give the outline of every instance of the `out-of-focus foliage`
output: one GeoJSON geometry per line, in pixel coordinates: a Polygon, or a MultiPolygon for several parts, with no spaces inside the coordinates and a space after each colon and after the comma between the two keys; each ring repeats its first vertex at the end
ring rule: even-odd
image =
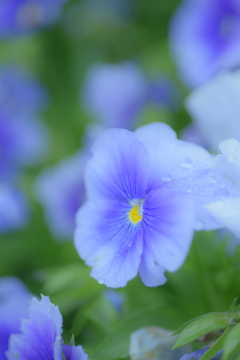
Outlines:
{"type": "MultiPolygon", "coordinates": [[[[146,288],[137,277],[125,288],[116,291],[122,296],[122,307],[116,307],[106,294],[106,287],[90,277],[90,269],[79,257],[71,240],[63,243],[56,242],[45,222],[43,210],[36,200],[33,185],[36,178],[47,166],[54,166],[64,158],[78,151],[84,144],[84,132],[88,124],[94,121],[84,110],[79,97],[89,67],[99,62],[116,64],[126,60],[136,62],[148,78],[164,75],[176,81],[181,99],[186,95],[187,91],[180,83],[168,47],[168,27],[169,21],[179,1],[140,0],[124,1],[124,8],[118,18],[118,10],[113,8],[108,14],[108,20],[99,18],[97,11],[94,15],[91,10],[95,6],[86,5],[89,0],[76,0],[66,3],[59,22],[51,27],[27,36],[2,40],[0,44],[0,64],[16,64],[29,71],[49,90],[49,107],[40,113],[51,134],[50,148],[44,162],[24,169],[17,180],[28,196],[31,210],[31,217],[28,225],[20,231],[0,235],[0,276],[13,275],[18,277],[27,285],[30,292],[38,296],[42,293],[49,296],[54,304],[58,305],[64,318],[64,341],[68,344],[74,332],[76,345],[81,344],[92,360],[109,360],[129,357],[130,334],[143,326],[158,326],[174,331],[187,321],[198,316],[211,312],[225,312],[234,298],[240,296],[239,282],[240,270],[240,251],[230,238],[217,236],[214,232],[201,232],[196,235],[186,262],[178,272],[167,274],[168,282],[163,286],[156,288],[146,288]],[[84,15],[85,23],[80,22],[84,15]]],[[[179,132],[191,121],[183,106],[172,110],[149,103],[139,115],[138,122],[144,124],[154,121],[166,122],[179,132]]],[[[208,344],[208,339],[203,338],[200,343],[194,343],[194,350],[208,344]]],[[[235,351],[234,345],[229,344],[224,353],[235,351]]],[[[238,335],[236,326],[233,338],[238,335]]],[[[102,0],[95,0],[96,4],[102,0]]]]}

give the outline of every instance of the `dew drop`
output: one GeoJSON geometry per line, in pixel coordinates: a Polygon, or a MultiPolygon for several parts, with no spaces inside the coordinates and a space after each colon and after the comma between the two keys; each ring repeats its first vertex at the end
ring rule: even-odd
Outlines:
{"type": "Polygon", "coordinates": [[[170,182],[172,179],[171,175],[167,173],[168,174],[164,174],[162,177],[162,181],[165,182],[170,182]]]}
{"type": "Polygon", "coordinates": [[[187,157],[186,157],[181,164],[180,164],[182,168],[187,170],[191,168],[192,164],[192,162],[193,162],[191,158],[187,157]]]}
{"type": "Polygon", "coordinates": [[[220,188],[216,190],[213,194],[213,195],[225,200],[225,199],[229,199],[231,198],[231,194],[230,193],[227,189],[223,188],[220,188]]]}
{"type": "Polygon", "coordinates": [[[103,284],[104,283],[104,279],[100,279],[102,278],[98,279],[98,282],[99,284],[103,284]]]}

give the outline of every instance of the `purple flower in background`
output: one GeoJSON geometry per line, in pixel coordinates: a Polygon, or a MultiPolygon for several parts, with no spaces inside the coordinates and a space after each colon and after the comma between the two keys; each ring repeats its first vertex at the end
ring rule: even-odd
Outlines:
{"type": "Polygon", "coordinates": [[[40,162],[46,154],[49,144],[49,135],[48,130],[43,122],[36,117],[30,117],[18,115],[7,115],[0,112],[0,146],[1,150],[0,155],[0,178],[5,178],[9,176],[17,170],[25,166],[34,165],[40,162]]]}
{"type": "Polygon", "coordinates": [[[56,306],[51,303],[49,298],[42,295],[41,301],[39,301],[35,298],[32,299],[29,311],[29,318],[22,321],[21,326],[21,334],[14,334],[10,337],[8,350],[6,354],[8,360],[15,360],[16,356],[20,360],[32,359],[37,360],[47,359],[50,360],[63,360],[62,351],[67,360],[87,360],[88,356],[84,352],[81,346],[73,346],[73,347],[62,345],[62,317],[57,306],[56,306]]]}
{"type": "Polygon", "coordinates": [[[191,87],[196,87],[202,84],[218,72],[224,69],[234,69],[240,65],[240,4],[238,0],[185,0],[179,7],[173,17],[170,28],[170,42],[173,58],[176,60],[179,72],[184,82],[191,87]]]}
{"type": "Polygon", "coordinates": [[[63,6],[68,0],[56,0],[52,1],[48,0],[0,0],[0,38],[9,38],[21,35],[26,35],[42,28],[50,25],[56,21],[60,16],[61,11],[63,6]]]}
{"type": "Polygon", "coordinates": [[[190,114],[194,122],[194,128],[199,137],[205,142],[207,148],[217,153],[219,143],[225,139],[233,137],[240,141],[240,71],[234,72],[223,72],[204,85],[194,90],[187,98],[185,104],[186,108],[190,114]]]}
{"type": "Polygon", "coordinates": [[[49,134],[48,129],[44,122],[38,117],[37,112],[46,108],[48,101],[47,93],[40,83],[19,68],[14,66],[3,66],[0,71],[0,150],[0,178],[7,178],[23,167],[30,165],[34,165],[40,162],[47,153],[49,145],[49,134]]]}
{"type": "Polygon", "coordinates": [[[20,229],[24,227],[29,219],[29,208],[27,200],[22,192],[18,189],[8,184],[4,183],[0,183],[0,233],[5,233],[15,231],[20,229]]]}
{"type": "MultiPolygon", "coordinates": [[[[112,129],[105,132],[96,142],[93,147],[93,157],[88,161],[85,177],[85,182],[88,201],[80,208],[77,214],[77,227],[75,231],[75,245],[79,254],[92,269],[91,275],[101,283],[114,288],[125,286],[127,282],[136,276],[139,270],[142,281],[148,286],[158,286],[166,281],[164,274],[166,270],[172,272],[177,270],[184,262],[190,246],[196,218],[194,212],[193,198],[185,187],[185,183],[210,167],[212,160],[210,155],[203,149],[195,145],[178,140],[174,131],[167,124],[154,123],[140,128],[134,133],[121,129],[112,129]]],[[[204,217],[209,227],[212,220],[204,211],[200,200],[196,217],[200,215],[204,217]]]]}
{"type": "Polygon", "coordinates": [[[85,191],[83,181],[83,173],[86,161],[89,155],[89,154],[80,151],[75,154],[62,160],[59,164],[43,171],[36,180],[35,185],[35,193],[38,200],[44,208],[46,221],[54,237],[59,240],[64,240],[72,238],[75,225],[75,215],[79,207],[85,199],[85,191]]]}
{"type": "Polygon", "coordinates": [[[178,101],[178,96],[176,87],[171,81],[166,78],[159,78],[148,80],[139,67],[133,63],[127,62],[119,64],[100,64],[92,66],[89,70],[87,76],[82,92],[82,103],[89,115],[95,119],[100,121],[106,128],[119,127],[131,130],[136,126],[137,119],[144,107],[148,104],[153,104],[159,106],[170,108],[176,108],[178,101]]]}
{"type": "Polygon", "coordinates": [[[93,118],[98,119],[107,127],[114,127],[133,128],[135,121],[147,98],[147,81],[139,68],[131,63],[124,63],[119,65],[111,64],[100,64],[92,66],[87,75],[82,97],[83,103],[87,111],[93,118]]]}
{"type": "MultiPolygon", "coordinates": [[[[188,354],[186,354],[179,360],[200,360],[203,355],[208,349],[209,348],[203,348],[205,349],[201,349],[188,354]]],[[[220,360],[222,352],[220,351],[212,357],[211,360],[220,360]]]]}
{"type": "Polygon", "coordinates": [[[33,115],[37,112],[45,110],[48,104],[48,95],[47,91],[42,84],[33,77],[32,77],[25,71],[18,66],[10,65],[6,65],[1,67],[0,72],[0,107],[2,112],[12,115],[23,116],[28,116],[33,115]]]}
{"type": "Polygon", "coordinates": [[[22,282],[18,279],[14,277],[2,277],[0,280],[0,360],[6,360],[5,352],[8,348],[8,343],[10,335],[13,333],[19,332],[21,318],[27,317],[27,310],[30,304],[32,296],[22,282]]]}

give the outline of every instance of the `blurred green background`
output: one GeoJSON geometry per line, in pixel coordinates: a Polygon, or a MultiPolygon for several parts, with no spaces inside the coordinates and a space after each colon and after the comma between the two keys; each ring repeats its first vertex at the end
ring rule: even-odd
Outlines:
{"type": "MultiPolygon", "coordinates": [[[[227,254],[228,239],[218,240],[215,233],[200,233],[196,235],[191,251],[185,264],[177,273],[167,275],[169,280],[164,286],[157,288],[146,288],[138,278],[130,282],[126,288],[117,291],[124,295],[123,308],[119,313],[104,295],[105,286],[99,284],[89,276],[90,270],[80,259],[75,250],[72,242],[58,243],[52,237],[43,219],[43,211],[34,198],[33,193],[33,181],[43,168],[77,151],[82,144],[82,136],[87,123],[92,121],[81,107],[79,95],[88,67],[98,61],[114,63],[124,60],[136,60],[147,74],[166,74],[177,82],[183,99],[187,92],[178,79],[175,67],[168,48],[168,27],[169,21],[179,1],[175,0],[129,0],[129,15],[119,22],[102,23],[85,32],[87,21],[83,16],[76,20],[76,34],[71,33],[68,26],[71,21],[71,7],[83,2],[76,0],[67,3],[62,14],[61,21],[55,26],[33,35],[0,42],[0,63],[17,62],[37,77],[48,88],[50,95],[50,106],[43,116],[51,131],[51,147],[46,161],[40,166],[26,169],[22,177],[21,181],[31,200],[32,213],[29,225],[22,231],[0,236],[0,276],[11,275],[17,276],[24,281],[32,293],[38,295],[42,293],[50,296],[52,302],[58,305],[63,315],[66,341],[75,333],[77,344],[82,344],[94,359],[113,359],[127,356],[129,338],[128,334],[144,325],[159,325],[173,330],[191,318],[210,311],[226,311],[234,297],[239,296],[238,280],[240,273],[239,259],[240,255],[239,250],[234,250],[231,255],[227,254]]],[[[138,122],[165,121],[178,132],[191,121],[182,105],[179,110],[174,112],[148,107],[141,115],[138,122]]]]}

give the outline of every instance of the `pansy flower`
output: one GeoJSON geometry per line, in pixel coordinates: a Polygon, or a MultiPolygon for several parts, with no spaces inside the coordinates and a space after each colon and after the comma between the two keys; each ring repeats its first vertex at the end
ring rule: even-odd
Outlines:
{"type": "Polygon", "coordinates": [[[0,278],[0,360],[6,360],[5,352],[8,348],[8,343],[10,335],[19,331],[20,327],[21,318],[27,317],[27,310],[30,304],[32,296],[29,292],[25,286],[19,279],[14,277],[7,276],[0,278]]]}
{"type": "MultiPolygon", "coordinates": [[[[189,180],[210,166],[212,161],[211,156],[203,149],[195,145],[178,140],[174,131],[167,124],[153,123],[138,129],[135,133],[122,129],[112,129],[107,131],[97,140],[92,149],[93,156],[88,162],[85,175],[85,183],[87,195],[87,201],[80,209],[77,214],[77,226],[75,232],[75,245],[79,254],[92,269],[91,275],[101,283],[113,288],[122,287],[140,272],[141,279],[148,286],[156,286],[164,283],[166,279],[164,275],[165,271],[174,272],[181,266],[185,259],[191,243],[196,217],[194,209],[193,198],[185,186],[189,180]]],[[[211,220],[198,210],[210,226],[211,220]]]]}
{"type": "Polygon", "coordinates": [[[85,192],[83,180],[83,174],[86,161],[89,155],[87,153],[79,151],[75,154],[64,159],[56,165],[46,169],[40,173],[35,182],[35,193],[38,200],[43,207],[46,221],[54,238],[61,241],[72,238],[75,225],[75,216],[78,209],[85,200],[85,192]]]}
{"type": "Polygon", "coordinates": [[[34,165],[40,162],[46,154],[49,144],[49,134],[46,125],[36,117],[32,117],[19,115],[11,115],[0,112],[0,146],[1,150],[0,155],[0,178],[4,179],[12,175],[15,171],[20,169],[25,166],[34,165]]]}
{"type": "Polygon", "coordinates": [[[184,0],[175,13],[171,22],[170,31],[170,43],[173,57],[177,64],[181,77],[186,84],[191,87],[197,87],[205,82],[221,70],[238,68],[240,61],[240,5],[238,0],[184,0]]]}
{"type": "Polygon", "coordinates": [[[82,90],[81,97],[82,104],[86,111],[93,119],[97,120],[107,128],[118,127],[125,128],[131,130],[135,128],[138,117],[146,105],[152,105],[169,109],[175,109],[178,105],[179,96],[177,87],[171,80],[166,77],[156,76],[149,79],[139,66],[130,62],[115,64],[96,64],[89,68],[85,82],[82,90]]]}
{"type": "Polygon", "coordinates": [[[6,354],[8,360],[15,360],[16,356],[20,360],[34,359],[35,360],[64,360],[62,359],[71,360],[87,360],[88,356],[84,352],[81,346],[71,346],[63,345],[62,336],[62,317],[58,308],[58,307],[51,303],[49,298],[43,295],[40,301],[35,298],[32,299],[29,310],[29,318],[22,320],[21,327],[21,333],[14,334],[10,337],[8,350],[6,354]]]}
{"type": "Polygon", "coordinates": [[[46,0],[0,0],[0,38],[6,38],[13,37],[21,35],[26,35],[40,29],[53,23],[59,18],[63,6],[67,0],[56,0],[52,1],[46,0]]]}
{"type": "Polygon", "coordinates": [[[21,190],[13,186],[8,183],[0,183],[0,233],[6,233],[18,230],[24,227],[27,223],[29,219],[29,205],[27,200],[25,196],[21,191],[21,190]]]}
{"type": "Polygon", "coordinates": [[[11,115],[16,116],[30,116],[35,114],[38,112],[46,109],[48,104],[48,97],[47,89],[35,78],[31,76],[25,70],[18,66],[9,64],[1,66],[0,71],[0,102],[1,112],[11,115]]]}

